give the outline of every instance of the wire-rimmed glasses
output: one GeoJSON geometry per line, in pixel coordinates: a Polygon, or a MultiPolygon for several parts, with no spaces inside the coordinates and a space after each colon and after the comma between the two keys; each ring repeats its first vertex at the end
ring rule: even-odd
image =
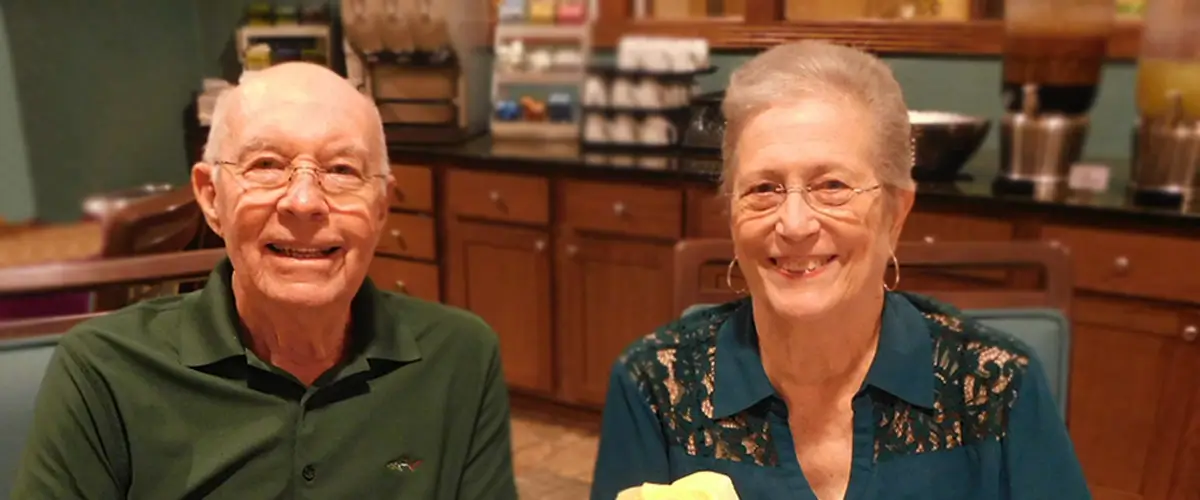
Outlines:
{"type": "Polygon", "coordinates": [[[216,164],[238,177],[246,188],[258,190],[273,190],[289,185],[298,171],[306,170],[311,172],[324,192],[331,195],[336,195],[360,192],[374,178],[387,179],[385,174],[367,174],[357,168],[346,165],[337,165],[326,167],[297,166],[281,161],[256,159],[246,166],[230,161],[217,161],[216,164]]]}
{"type": "Polygon", "coordinates": [[[839,181],[828,181],[802,186],[789,187],[777,182],[764,181],[753,184],[741,193],[738,200],[744,208],[754,211],[763,212],[775,210],[784,203],[789,193],[795,192],[800,194],[806,203],[812,208],[817,210],[838,208],[847,204],[857,195],[881,189],[880,184],[864,188],[857,188],[849,186],[839,181]]]}

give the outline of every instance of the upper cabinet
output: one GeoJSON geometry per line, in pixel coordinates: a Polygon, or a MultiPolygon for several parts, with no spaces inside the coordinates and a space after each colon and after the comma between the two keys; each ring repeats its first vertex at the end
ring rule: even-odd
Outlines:
{"type": "Polygon", "coordinates": [[[644,20],[648,19],[657,20],[689,20],[722,19],[740,20],[745,12],[745,0],[635,0],[633,5],[635,18],[644,20]]]}
{"type": "MultiPolygon", "coordinates": [[[[1004,44],[1004,0],[594,0],[593,47],[612,48],[622,36],[631,35],[695,37],[706,38],[713,49],[760,49],[803,39],[822,39],[880,53],[951,55],[1000,55],[1004,44]]],[[[1114,0],[1117,23],[1109,39],[1106,55],[1113,59],[1131,59],[1136,57],[1141,36],[1141,16],[1146,0],[1114,0]]]]}

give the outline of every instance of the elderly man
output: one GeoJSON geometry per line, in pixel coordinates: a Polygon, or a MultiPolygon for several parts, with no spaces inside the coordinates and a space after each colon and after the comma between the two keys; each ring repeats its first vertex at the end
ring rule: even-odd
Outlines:
{"type": "Polygon", "coordinates": [[[65,336],[49,368],[37,405],[36,418],[12,495],[18,499],[320,498],[515,499],[508,404],[495,333],[474,315],[437,304],[380,291],[364,278],[387,215],[389,175],[380,119],[373,105],[336,74],[313,64],[291,63],[270,68],[225,96],[216,111],[204,161],[193,167],[192,184],[209,226],[226,240],[227,255],[201,292],[146,302],[83,324],[65,336]]]}

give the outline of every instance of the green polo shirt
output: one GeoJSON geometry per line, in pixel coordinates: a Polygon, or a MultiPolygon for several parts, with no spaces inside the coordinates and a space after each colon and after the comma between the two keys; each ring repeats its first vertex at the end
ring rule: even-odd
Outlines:
{"type": "Polygon", "coordinates": [[[508,401],[495,334],[481,319],[465,311],[379,290],[366,280],[352,303],[352,347],[346,359],[307,388],[290,375],[258,358],[242,344],[230,281],[233,266],[226,260],[212,273],[203,291],[145,302],[80,325],[64,336],[48,368],[37,402],[36,416],[17,476],[13,499],[178,499],[182,498],[325,499],[515,499],[508,401]]]}

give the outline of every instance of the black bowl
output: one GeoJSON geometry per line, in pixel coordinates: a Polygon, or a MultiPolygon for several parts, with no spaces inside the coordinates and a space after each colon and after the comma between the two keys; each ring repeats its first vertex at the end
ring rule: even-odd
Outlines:
{"type": "Polygon", "coordinates": [[[914,159],[913,178],[919,181],[949,181],[958,180],[960,172],[978,149],[986,137],[991,125],[990,119],[948,112],[916,110],[910,110],[909,114],[913,137],[914,159]]]}

